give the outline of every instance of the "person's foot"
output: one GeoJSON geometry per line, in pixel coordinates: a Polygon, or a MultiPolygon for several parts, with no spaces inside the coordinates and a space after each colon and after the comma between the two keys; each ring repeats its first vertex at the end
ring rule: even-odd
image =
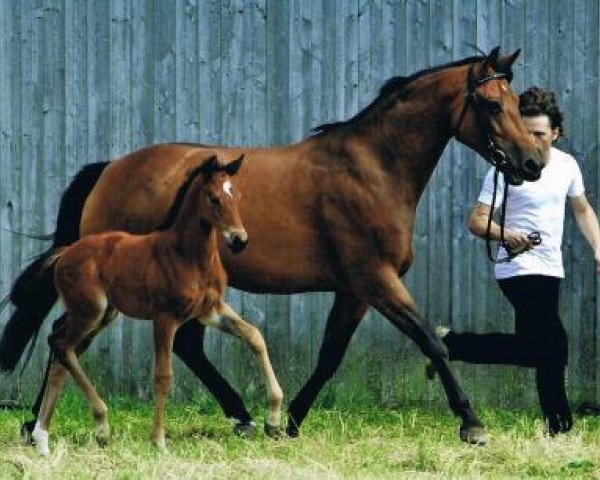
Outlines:
{"type": "MultiPolygon", "coordinates": [[[[427,360],[425,367],[425,375],[428,380],[434,380],[436,376],[437,370],[429,358],[427,360]]],[[[435,328],[435,332],[438,337],[443,340],[446,335],[452,331],[447,326],[439,325],[435,328]]]]}

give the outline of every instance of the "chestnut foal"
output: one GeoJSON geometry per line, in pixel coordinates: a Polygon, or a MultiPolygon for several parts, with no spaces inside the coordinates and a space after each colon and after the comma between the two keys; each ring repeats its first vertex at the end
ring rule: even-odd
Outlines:
{"type": "Polygon", "coordinates": [[[191,171],[181,188],[163,225],[149,235],[133,235],[123,232],[111,232],[87,236],[65,249],[55,252],[46,265],[55,264],[55,284],[67,312],[66,321],[49,336],[52,358],[49,379],[32,437],[40,454],[49,455],[48,431],[55,405],[68,371],[72,376],[90,403],[96,424],[96,438],[101,445],[109,439],[107,408],[78,362],[78,357],[87,347],[95,335],[115,317],[118,310],[131,317],[152,318],[154,330],[155,360],[154,374],[155,412],[151,438],[159,448],[166,448],[163,422],[165,398],[170,388],[172,378],[171,355],[174,337],[178,327],[193,318],[243,339],[257,357],[266,381],[269,407],[265,428],[268,435],[278,435],[283,394],[272,369],[263,337],[258,329],[244,321],[222,298],[228,280],[218,252],[217,231],[223,234],[226,243],[235,254],[247,245],[248,236],[241,222],[237,206],[238,194],[233,188],[231,177],[236,174],[243,161],[243,155],[231,163],[222,166],[214,155],[191,171]]]}

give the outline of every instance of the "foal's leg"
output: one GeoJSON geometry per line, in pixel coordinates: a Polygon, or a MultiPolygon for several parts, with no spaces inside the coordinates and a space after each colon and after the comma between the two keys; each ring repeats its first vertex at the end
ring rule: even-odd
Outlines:
{"type": "Polygon", "coordinates": [[[219,403],[226,416],[235,419],[240,423],[235,427],[241,431],[251,428],[252,418],[239,395],[219,373],[205,354],[203,345],[205,329],[204,325],[197,321],[188,321],[178,329],[174,339],[173,351],[194,373],[219,403]]]}
{"type": "Polygon", "coordinates": [[[483,444],[487,442],[487,436],[484,428],[472,409],[468,397],[462,390],[450,369],[447,349],[427,320],[417,313],[414,301],[396,272],[391,267],[381,269],[372,283],[364,286],[373,306],[385,316],[395,326],[411,338],[416,343],[423,353],[429,357],[438,372],[453,412],[462,418],[462,423],[460,430],[460,437],[464,442],[483,444]]]}
{"type": "Polygon", "coordinates": [[[222,302],[217,312],[222,317],[216,321],[213,316],[203,320],[206,324],[214,326],[221,330],[236,336],[240,338],[246,342],[256,356],[264,377],[266,385],[269,407],[269,412],[265,426],[265,430],[268,435],[274,437],[279,436],[279,429],[281,418],[281,409],[283,398],[283,393],[275,375],[269,357],[265,341],[262,335],[258,329],[244,320],[226,303],[222,302]]]}
{"type": "Polygon", "coordinates": [[[315,369],[311,377],[288,406],[288,414],[287,434],[292,437],[298,436],[298,431],[301,424],[323,386],[333,375],[339,366],[352,336],[368,308],[368,304],[362,302],[352,295],[338,292],[328,318],[323,339],[315,369]]]}
{"type": "Polygon", "coordinates": [[[154,337],[155,355],[154,378],[155,400],[155,410],[154,421],[151,435],[151,439],[156,446],[161,450],[165,450],[166,446],[164,424],[164,408],[166,396],[168,395],[172,381],[172,352],[175,333],[182,322],[168,314],[160,314],[154,321],[154,337]]]}
{"type": "Polygon", "coordinates": [[[60,331],[52,334],[50,341],[58,359],[68,370],[86,398],[89,402],[96,425],[95,438],[100,445],[105,445],[108,441],[110,430],[107,418],[107,406],[100,396],[80,365],[78,357],[90,344],[92,340],[104,326],[108,325],[116,316],[118,312],[113,308],[109,307],[103,312],[71,319],[71,314],[68,315],[64,328],[64,332],[60,331]]]}
{"type": "Polygon", "coordinates": [[[51,353],[49,365],[46,371],[47,374],[45,383],[45,387],[41,396],[40,403],[37,416],[37,420],[31,433],[31,438],[37,449],[38,453],[47,457],[50,453],[48,441],[48,433],[56,403],[60,395],[66,378],[67,372],[66,368],[57,361],[51,353]]]}

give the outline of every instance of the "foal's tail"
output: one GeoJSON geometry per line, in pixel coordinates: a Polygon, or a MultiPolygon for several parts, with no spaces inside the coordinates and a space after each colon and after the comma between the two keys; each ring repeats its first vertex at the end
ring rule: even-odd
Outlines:
{"type": "Polygon", "coordinates": [[[109,162],[88,164],[78,172],[61,198],[57,220],[56,230],[53,236],[53,245],[28,265],[15,281],[9,294],[0,304],[0,313],[10,301],[16,308],[5,327],[0,340],[0,372],[13,372],[29,342],[31,343],[24,367],[30,358],[41,325],[56,301],[58,296],[54,285],[53,262],[58,251],[79,239],[79,227],[85,201],[109,162]]]}

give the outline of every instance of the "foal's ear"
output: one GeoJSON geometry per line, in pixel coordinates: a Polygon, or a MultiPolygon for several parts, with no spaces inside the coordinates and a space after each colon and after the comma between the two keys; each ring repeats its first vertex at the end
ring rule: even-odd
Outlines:
{"type": "Polygon", "coordinates": [[[484,71],[488,66],[490,66],[496,70],[497,70],[497,64],[500,48],[499,46],[498,46],[494,48],[486,58],[484,62],[483,67],[484,71]]]}
{"type": "Polygon", "coordinates": [[[242,154],[239,158],[230,163],[226,165],[223,169],[229,176],[232,176],[236,174],[241,166],[243,162],[244,158],[244,154],[242,154]]]}
{"type": "Polygon", "coordinates": [[[212,174],[217,171],[219,166],[217,156],[213,155],[207,159],[202,165],[201,170],[205,175],[209,175],[212,174]]]}

